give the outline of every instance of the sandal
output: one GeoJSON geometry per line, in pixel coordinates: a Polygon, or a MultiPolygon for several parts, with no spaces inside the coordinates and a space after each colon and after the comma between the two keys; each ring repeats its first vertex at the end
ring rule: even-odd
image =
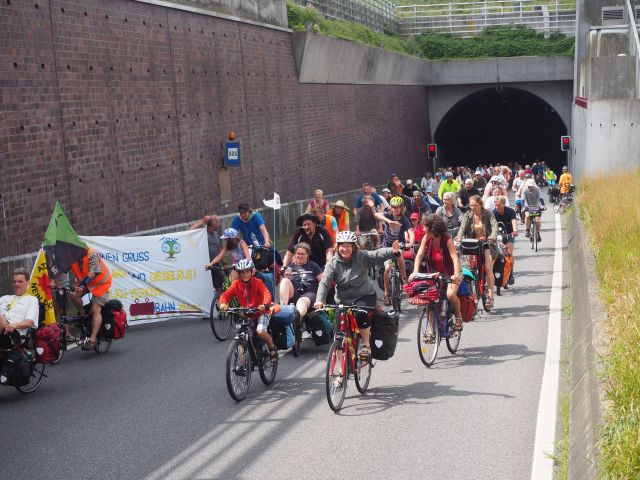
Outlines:
{"type": "Polygon", "coordinates": [[[341,374],[337,376],[334,378],[333,383],[334,388],[338,389],[343,387],[344,380],[344,376],[341,374]]]}
{"type": "Polygon", "coordinates": [[[84,343],[81,345],[81,349],[84,351],[89,351],[95,349],[96,345],[97,344],[88,339],[86,339],[84,343]]]}
{"type": "Polygon", "coordinates": [[[425,336],[425,343],[430,343],[428,344],[435,343],[436,337],[435,333],[431,332],[432,333],[427,333],[425,336]]]}
{"type": "Polygon", "coordinates": [[[490,299],[489,297],[486,303],[486,307],[489,309],[493,308],[494,304],[494,299],[491,297],[490,299]]]}
{"type": "Polygon", "coordinates": [[[387,296],[385,296],[384,299],[384,304],[385,306],[389,306],[391,305],[391,301],[389,297],[387,296]]]}
{"type": "Polygon", "coordinates": [[[360,360],[365,361],[366,361],[370,360],[371,356],[371,351],[370,347],[365,347],[363,346],[359,354],[359,356],[360,360]]]}
{"type": "Polygon", "coordinates": [[[455,325],[454,327],[454,331],[459,332],[463,330],[462,319],[461,317],[456,317],[455,325]]]}
{"type": "Polygon", "coordinates": [[[273,348],[269,348],[270,356],[272,363],[276,363],[278,361],[279,357],[277,349],[274,346],[273,348]]]}

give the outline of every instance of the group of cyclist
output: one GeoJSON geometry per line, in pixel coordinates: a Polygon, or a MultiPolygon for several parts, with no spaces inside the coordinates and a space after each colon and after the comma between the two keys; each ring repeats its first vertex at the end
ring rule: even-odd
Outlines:
{"type": "MultiPolygon", "coordinates": [[[[493,307],[495,283],[493,266],[500,253],[497,243],[499,232],[504,235],[507,253],[512,256],[514,240],[518,235],[517,208],[529,226],[529,210],[545,209],[544,199],[535,178],[540,175],[555,183],[556,177],[549,167],[542,163],[515,167],[517,173],[512,177],[512,169],[506,166],[479,167],[474,171],[464,167],[440,169],[433,176],[427,172],[419,182],[402,181],[394,173],[379,194],[370,183],[364,183],[352,211],[356,227],[351,229],[349,222],[349,209],[342,200],[332,203],[325,199],[321,190],[316,190],[308,203],[306,212],[298,218],[283,261],[281,273],[283,277],[278,290],[281,303],[293,303],[302,318],[313,308],[322,308],[330,295],[342,304],[376,305],[376,291],[370,275],[372,265],[384,264],[384,303],[389,306],[389,271],[396,263],[403,282],[411,281],[414,274],[421,272],[439,272],[452,278],[447,287],[447,296],[455,313],[455,330],[462,330],[462,316],[457,293],[462,277],[462,268],[457,246],[465,237],[485,240],[484,259],[488,292],[488,306],[493,307]],[[416,251],[412,271],[407,272],[402,247],[416,251]],[[510,207],[509,190],[515,195],[515,208],[510,207]]],[[[232,260],[236,267],[234,282],[221,299],[220,307],[224,311],[233,293],[242,306],[265,308],[272,296],[262,295],[256,298],[251,255],[244,246],[245,241],[260,244],[262,239],[269,239],[263,219],[242,203],[238,209],[241,220],[245,222],[250,218],[263,230],[260,239],[255,231],[245,234],[231,228],[225,230],[222,239],[226,242],[207,268],[220,261],[224,252],[236,249],[232,260]]],[[[367,319],[363,317],[359,320],[363,342],[363,356],[370,356],[370,350],[367,319]]],[[[564,192],[572,182],[566,166],[559,183],[564,192]]],[[[267,335],[265,326],[261,324],[259,335],[267,335]]],[[[512,286],[514,279],[513,269],[507,283],[512,286]]],[[[541,241],[538,216],[536,234],[541,241]]],[[[273,342],[264,337],[269,347],[273,348],[273,342]]]]}

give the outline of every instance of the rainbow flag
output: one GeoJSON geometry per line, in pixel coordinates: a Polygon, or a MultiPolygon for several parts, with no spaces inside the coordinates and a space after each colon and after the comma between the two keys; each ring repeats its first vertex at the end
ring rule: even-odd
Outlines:
{"type": "Polygon", "coordinates": [[[43,324],[48,325],[56,323],[55,313],[53,308],[52,293],[49,283],[49,277],[44,250],[41,247],[30,278],[30,284],[28,289],[28,293],[37,298],[40,303],[44,304],[45,308],[45,314],[43,324]]]}

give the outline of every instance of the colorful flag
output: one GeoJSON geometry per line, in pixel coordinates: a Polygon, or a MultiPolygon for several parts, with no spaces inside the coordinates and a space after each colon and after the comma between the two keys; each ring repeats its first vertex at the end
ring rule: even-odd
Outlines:
{"type": "Polygon", "coordinates": [[[43,323],[49,325],[56,322],[52,299],[52,292],[49,283],[49,277],[45,254],[42,248],[40,250],[30,278],[30,283],[28,293],[37,298],[40,303],[44,304],[45,312],[43,323]]]}
{"type": "Polygon", "coordinates": [[[44,238],[43,246],[49,261],[49,268],[51,275],[55,278],[61,273],[67,273],[74,262],[84,257],[87,251],[87,246],[78,236],[71,225],[62,208],[59,202],[57,202],[44,238]]]}

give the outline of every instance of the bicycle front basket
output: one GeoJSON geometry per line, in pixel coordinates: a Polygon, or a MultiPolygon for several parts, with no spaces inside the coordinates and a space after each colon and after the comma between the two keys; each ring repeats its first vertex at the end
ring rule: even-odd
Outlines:
{"type": "Polygon", "coordinates": [[[460,248],[462,255],[481,255],[481,240],[477,239],[466,238],[461,240],[460,248]]]}

